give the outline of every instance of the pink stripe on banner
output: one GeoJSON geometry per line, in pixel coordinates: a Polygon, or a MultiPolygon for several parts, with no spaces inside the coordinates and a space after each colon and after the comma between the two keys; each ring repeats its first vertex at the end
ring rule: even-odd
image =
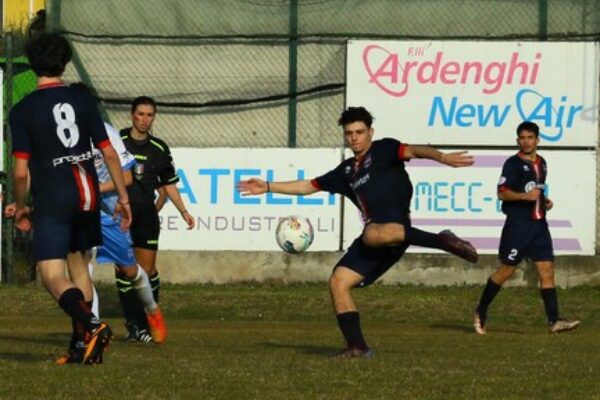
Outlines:
{"type": "MultiPolygon", "coordinates": [[[[491,227],[502,226],[504,225],[504,219],[463,219],[441,218],[412,218],[411,220],[413,225],[418,226],[461,226],[491,227]]],[[[569,228],[573,226],[569,220],[548,220],[549,226],[559,228],[569,228]]]]}
{"type": "MultiPolygon", "coordinates": [[[[479,155],[474,157],[474,163],[473,167],[478,168],[498,168],[502,167],[506,159],[511,156],[507,155],[500,156],[496,155],[479,155]]],[[[439,167],[442,165],[435,161],[427,159],[413,159],[406,165],[409,167],[439,167]]]]}
{"type": "MultiPolygon", "coordinates": [[[[498,249],[500,238],[481,237],[479,238],[463,238],[466,240],[470,241],[473,246],[478,249],[483,250],[494,249],[498,249]]],[[[559,238],[557,239],[553,239],[554,250],[561,251],[576,251],[581,250],[581,246],[578,240],[574,239],[559,238]]]]}

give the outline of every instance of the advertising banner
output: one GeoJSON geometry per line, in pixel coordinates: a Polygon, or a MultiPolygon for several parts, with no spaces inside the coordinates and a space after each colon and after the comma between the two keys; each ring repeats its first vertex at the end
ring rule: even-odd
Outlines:
{"type": "MultiPolygon", "coordinates": [[[[414,189],[411,207],[412,222],[414,226],[427,231],[437,232],[449,228],[459,236],[471,241],[481,254],[496,254],[505,216],[501,211],[501,202],[496,198],[497,186],[504,161],[517,151],[489,151],[477,150],[471,152],[475,157],[475,164],[471,167],[456,169],[428,160],[414,159],[406,164],[414,189]]],[[[555,254],[595,255],[595,216],[596,158],[594,152],[549,150],[539,153],[547,160],[548,174],[546,190],[547,195],[554,203],[553,209],[548,212],[547,217],[553,239],[555,254]]],[[[363,226],[357,208],[348,204],[345,209],[343,244],[345,249],[361,233],[363,226]]],[[[411,247],[408,252],[433,252],[425,248],[411,247]]]]}
{"type": "Polygon", "coordinates": [[[515,145],[515,127],[525,119],[539,124],[541,132],[541,146],[595,147],[597,142],[598,88],[599,67],[597,42],[525,42],[381,41],[358,40],[347,42],[347,82],[346,101],[348,106],[365,106],[375,117],[375,129],[382,136],[394,137],[410,144],[461,145],[515,145]]]}
{"type": "Polygon", "coordinates": [[[220,250],[275,251],[279,249],[275,239],[275,230],[280,216],[297,215],[309,218],[315,231],[315,239],[309,251],[327,251],[338,250],[340,246],[341,206],[339,197],[323,192],[316,193],[310,196],[292,196],[269,193],[258,196],[242,197],[234,187],[238,181],[256,177],[270,181],[288,181],[315,178],[340,164],[341,149],[284,149],[213,148],[207,149],[173,148],[173,156],[180,179],[177,185],[190,213],[196,220],[196,227],[189,231],[173,204],[168,202],[160,213],[161,221],[160,248],[172,250],[220,250]]]}

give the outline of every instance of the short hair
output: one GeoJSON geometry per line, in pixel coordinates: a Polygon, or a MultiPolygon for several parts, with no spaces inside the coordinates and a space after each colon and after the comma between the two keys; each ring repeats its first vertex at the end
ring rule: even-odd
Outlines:
{"type": "Polygon", "coordinates": [[[534,133],[536,137],[539,137],[539,127],[536,123],[529,121],[525,121],[521,123],[517,126],[516,132],[517,136],[523,131],[530,131],[534,133]]]}
{"type": "Polygon", "coordinates": [[[134,99],[131,106],[131,113],[133,114],[136,110],[139,105],[151,105],[154,109],[155,113],[157,108],[156,105],[156,101],[152,98],[148,96],[139,96],[134,99]]]}
{"type": "Polygon", "coordinates": [[[371,128],[374,118],[369,111],[364,108],[365,107],[359,106],[361,107],[350,107],[343,111],[338,121],[338,125],[343,126],[355,122],[364,122],[367,127],[371,128]]]}
{"type": "Polygon", "coordinates": [[[70,45],[65,37],[56,33],[41,33],[32,37],[26,44],[26,54],[31,68],[37,76],[58,77],[62,75],[66,66],[71,59],[72,55],[72,50],[70,45]]]}

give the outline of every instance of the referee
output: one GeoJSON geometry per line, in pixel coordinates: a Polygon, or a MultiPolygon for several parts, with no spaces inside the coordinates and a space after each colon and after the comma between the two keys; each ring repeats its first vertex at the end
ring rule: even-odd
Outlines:
{"type": "MultiPolygon", "coordinates": [[[[127,188],[134,221],[131,225],[130,230],[136,259],[149,276],[155,301],[159,302],[160,279],[156,264],[160,226],[158,212],[164,202],[161,198],[155,204],[155,192],[163,193],[172,201],[187,225],[188,230],[195,226],[195,220],[188,212],[176,186],[178,179],[168,145],[162,140],[152,135],[150,131],[156,114],[156,103],[151,97],[141,96],[134,99],[131,107],[132,127],[123,129],[120,133],[127,150],[134,155],[136,162],[133,183],[127,188]]],[[[144,310],[130,283],[116,272],[116,280],[128,332],[125,341],[151,343],[152,339],[149,333],[144,310]]]]}

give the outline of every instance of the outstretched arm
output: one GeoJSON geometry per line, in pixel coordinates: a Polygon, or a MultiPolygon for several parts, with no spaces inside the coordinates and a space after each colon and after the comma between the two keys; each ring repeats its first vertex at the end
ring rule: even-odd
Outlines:
{"type": "Polygon", "coordinates": [[[267,182],[259,178],[251,178],[251,179],[238,182],[237,187],[238,191],[244,196],[262,194],[270,191],[276,193],[295,195],[306,195],[314,193],[319,190],[313,186],[310,180],[302,180],[283,182],[267,182]]]}
{"type": "Polygon", "coordinates": [[[467,151],[461,151],[446,153],[444,153],[430,146],[414,145],[407,145],[404,152],[404,157],[408,159],[415,158],[424,158],[434,160],[440,163],[453,167],[464,167],[473,165],[474,161],[473,156],[469,155],[467,151]]]}

